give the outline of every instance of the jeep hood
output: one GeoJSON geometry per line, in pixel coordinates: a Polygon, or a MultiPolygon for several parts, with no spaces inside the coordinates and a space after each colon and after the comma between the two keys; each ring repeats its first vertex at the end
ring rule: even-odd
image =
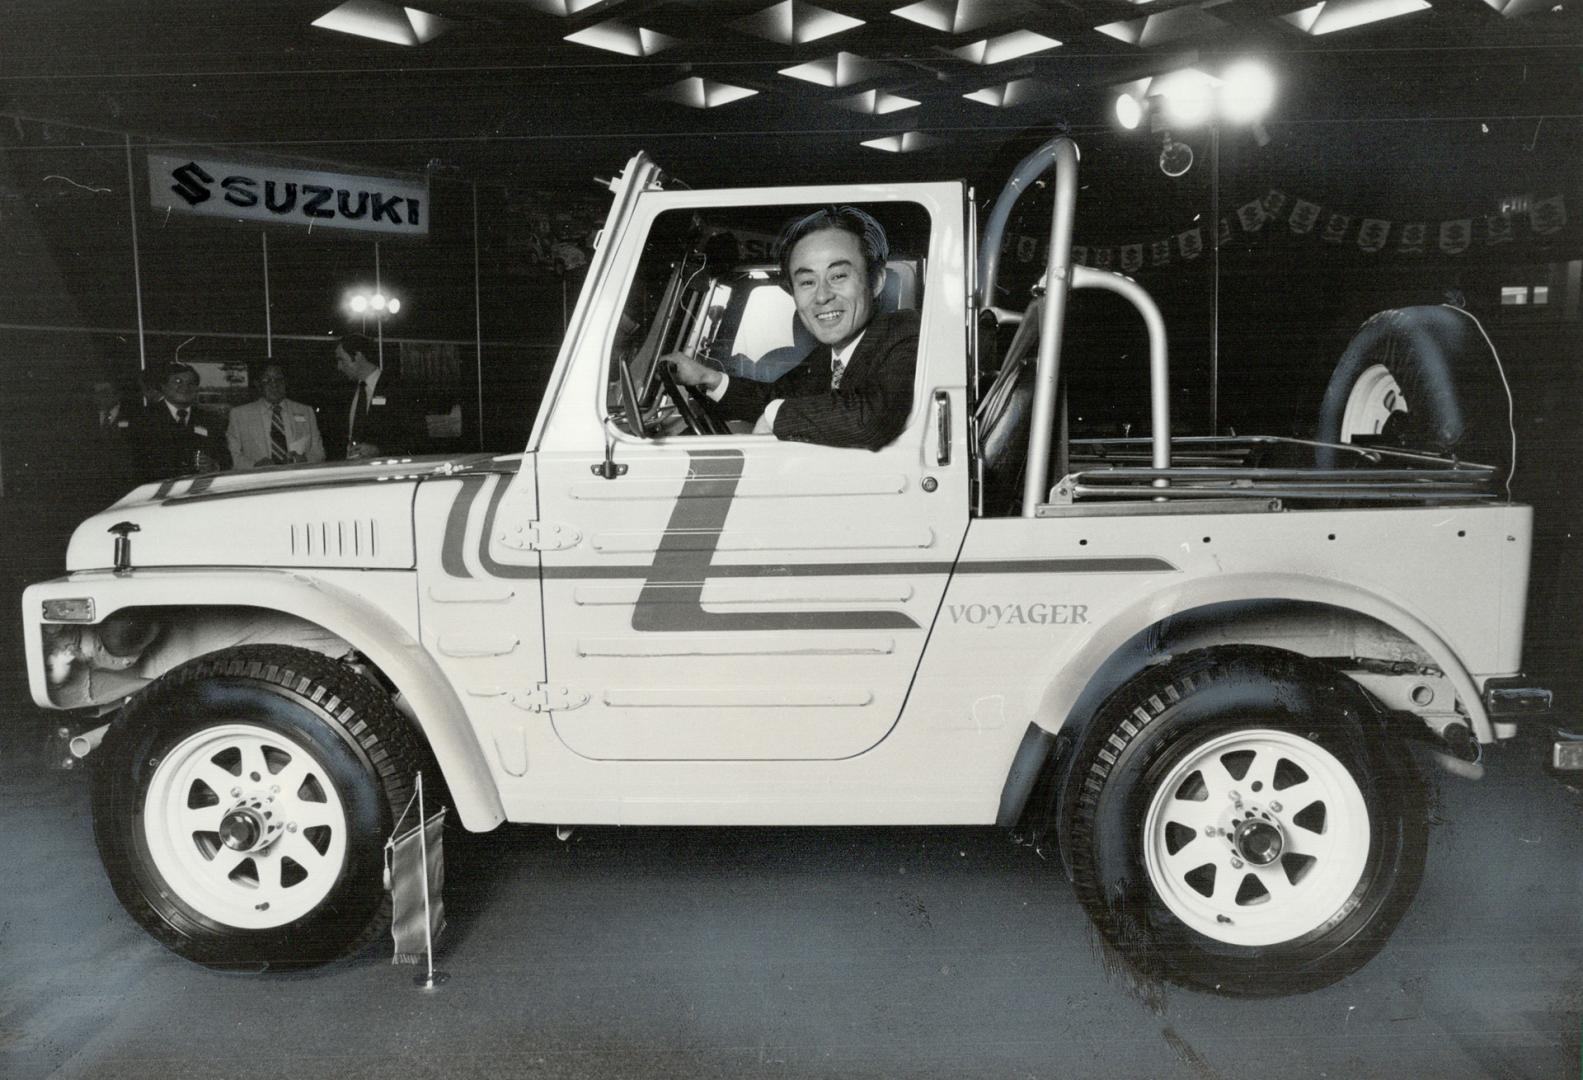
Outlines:
{"type": "Polygon", "coordinates": [[[68,572],[113,567],[114,527],[128,524],[132,566],[288,566],[386,569],[414,567],[412,507],[416,486],[422,481],[521,460],[476,454],[456,457],[425,457],[273,468],[167,480],[140,486],[105,510],[87,519],[75,530],[67,551],[68,572]]]}

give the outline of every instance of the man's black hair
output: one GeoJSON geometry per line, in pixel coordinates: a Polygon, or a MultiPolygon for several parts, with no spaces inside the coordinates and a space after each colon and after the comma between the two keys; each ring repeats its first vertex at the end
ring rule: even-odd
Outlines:
{"type": "Polygon", "coordinates": [[[198,372],[188,364],[177,361],[166,363],[160,377],[160,385],[162,385],[178,374],[191,374],[195,380],[199,378],[198,372]]]}
{"type": "Polygon", "coordinates": [[[350,356],[354,358],[360,353],[370,362],[379,367],[378,351],[373,340],[363,334],[355,332],[349,332],[340,336],[338,343],[346,352],[350,356]]]}
{"type": "Polygon", "coordinates": [[[781,288],[790,293],[792,289],[790,261],[792,252],[798,242],[809,234],[826,229],[835,229],[849,233],[857,238],[867,269],[868,286],[872,289],[882,280],[889,255],[888,242],[883,228],[877,220],[864,211],[850,205],[830,205],[791,221],[784,227],[777,242],[781,288]]]}

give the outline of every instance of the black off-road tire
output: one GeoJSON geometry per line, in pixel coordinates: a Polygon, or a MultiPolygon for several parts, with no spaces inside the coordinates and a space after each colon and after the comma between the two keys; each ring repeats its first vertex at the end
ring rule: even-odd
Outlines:
{"type": "MultiPolygon", "coordinates": [[[[1503,479],[1512,462],[1509,396],[1496,359],[1473,318],[1462,310],[1436,304],[1378,312],[1364,323],[1335,367],[1319,409],[1316,439],[1323,443],[1363,442],[1440,453],[1464,461],[1497,466],[1503,479]],[[1401,402],[1377,434],[1348,430],[1349,406],[1382,378],[1388,376],[1383,386],[1393,387],[1401,402]]],[[[1356,460],[1328,447],[1319,447],[1317,457],[1320,467],[1334,468],[1356,460]]]]}
{"type": "Polygon", "coordinates": [[[1381,949],[1418,890],[1427,844],[1423,786],[1405,747],[1354,682],[1314,661],[1272,648],[1236,647],[1189,652],[1123,686],[1103,705],[1075,759],[1062,800],[1068,860],[1077,895],[1105,939],[1144,975],[1233,996],[1265,996],[1309,991],[1335,982],[1363,965],[1381,949]],[[1284,842],[1269,865],[1232,861],[1248,852],[1209,821],[1211,814],[1249,840],[1278,834],[1284,842]],[[1274,776],[1249,789],[1254,776],[1274,776]]]}
{"type": "MultiPolygon", "coordinates": [[[[383,886],[383,843],[412,795],[415,775],[429,758],[420,738],[383,690],[348,666],[321,654],[296,647],[251,644],[201,656],[172,670],[134,698],[93,756],[92,807],[96,842],[117,897],[129,913],[162,944],[184,957],[214,968],[256,970],[313,966],[360,952],[389,927],[390,898],[383,886]],[[201,780],[157,781],[166,794],[150,806],[150,788],[173,751],[191,767],[188,774],[224,778],[215,768],[236,769],[235,788],[216,792],[215,813],[258,796],[263,809],[314,811],[320,801],[337,802],[344,812],[339,825],[301,829],[300,835],[341,858],[326,861],[320,877],[302,870],[322,897],[284,925],[240,926],[223,916],[232,911],[247,919],[236,889],[280,886],[285,877],[268,877],[268,848],[236,880],[210,871],[207,862],[229,854],[205,833],[185,834],[185,823],[163,827],[187,806],[206,812],[211,785],[201,780]],[[282,778],[308,774],[300,790],[270,799],[270,775],[278,762],[282,778]],[[241,752],[227,747],[227,737],[238,746],[257,747],[266,767],[247,776],[241,752]],[[155,863],[154,846],[177,872],[167,877],[155,863]],[[222,893],[217,907],[210,886],[222,893]],[[262,880],[249,887],[248,872],[262,880]]],[[[293,909],[304,896],[276,887],[277,912],[293,909]]],[[[274,867],[287,877],[295,871],[277,851],[274,867]]],[[[275,834],[278,842],[296,842],[297,828],[275,834]]]]}

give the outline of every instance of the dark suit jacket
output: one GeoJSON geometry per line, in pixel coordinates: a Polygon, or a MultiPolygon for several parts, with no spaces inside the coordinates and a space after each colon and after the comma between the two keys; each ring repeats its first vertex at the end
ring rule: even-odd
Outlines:
{"type": "Polygon", "coordinates": [[[727,418],[755,421],[771,400],[783,399],[773,425],[778,439],[878,450],[893,441],[903,429],[911,406],[918,347],[919,318],[914,310],[875,314],[848,363],[838,390],[830,387],[831,348],[820,344],[797,366],[770,384],[732,376],[718,407],[727,418]]]}
{"type": "MultiPolygon", "coordinates": [[[[363,415],[356,421],[348,439],[342,441],[340,457],[344,457],[345,444],[350,441],[371,443],[378,447],[381,455],[424,453],[427,445],[427,427],[421,404],[412,393],[387,371],[379,377],[374,394],[363,415]]],[[[348,399],[340,412],[345,417],[352,406],[348,399]]],[[[358,393],[354,384],[352,394],[358,393]]]]}
{"type": "Polygon", "coordinates": [[[192,406],[186,426],[177,424],[163,401],[156,401],[139,410],[134,410],[127,431],[139,482],[195,473],[194,454],[201,449],[221,469],[229,467],[229,455],[225,439],[226,417],[192,406]]]}

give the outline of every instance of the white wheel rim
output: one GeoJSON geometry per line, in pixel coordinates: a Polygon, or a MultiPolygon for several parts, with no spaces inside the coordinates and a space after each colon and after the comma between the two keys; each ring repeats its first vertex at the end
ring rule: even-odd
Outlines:
{"type": "Polygon", "coordinates": [[[142,826],[154,866],[180,899],[206,917],[240,929],[266,929],[285,925],[309,913],[324,900],[339,878],[346,860],[347,824],[342,801],[324,766],[297,742],[260,726],[236,723],[207,728],[184,739],[158,763],[150,780],[142,826]],[[253,848],[235,851],[219,839],[229,817],[233,834],[237,821],[263,822],[266,828],[253,848]]]}
{"type": "Polygon", "coordinates": [[[1394,413],[1408,413],[1408,405],[1396,380],[1384,366],[1376,364],[1366,369],[1353,385],[1344,410],[1340,435],[1340,442],[1349,443],[1358,435],[1378,435],[1394,413]]]}
{"type": "Polygon", "coordinates": [[[1361,881],[1370,849],[1370,819],[1364,795],[1348,769],[1325,748],[1301,736],[1279,730],[1245,729],[1209,740],[1174,766],[1152,794],[1144,824],[1144,857],[1149,880],[1164,904],[1189,928],[1217,941],[1240,946],[1265,946],[1296,939],[1327,923],[1338,913],[1361,881]],[[1274,850],[1279,852],[1267,865],[1256,864],[1274,850]],[[1277,845],[1258,850],[1275,836],[1277,845]]]}

